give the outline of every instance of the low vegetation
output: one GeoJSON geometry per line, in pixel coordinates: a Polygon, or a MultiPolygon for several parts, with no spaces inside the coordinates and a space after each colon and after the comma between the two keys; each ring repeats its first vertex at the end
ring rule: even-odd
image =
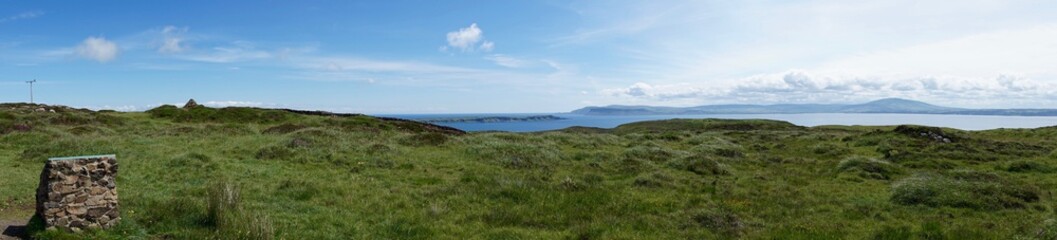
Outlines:
{"type": "Polygon", "coordinates": [[[1053,239],[1057,234],[1057,203],[1054,199],[1057,128],[973,131],[913,126],[871,127],[830,126],[806,128],[775,120],[678,120],[632,123],[612,129],[581,128],[535,133],[471,133],[415,122],[358,115],[246,108],[181,108],[165,106],[143,113],[126,113],[23,104],[0,104],[0,219],[23,219],[32,213],[35,189],[44,158],[56,156],[115,153],[121,163],[118,179],[123,222],[116,228],[73,235],[54,231],[32,230],[35,236],[47,239],[224,239],[727,239],[1053,239]]]}

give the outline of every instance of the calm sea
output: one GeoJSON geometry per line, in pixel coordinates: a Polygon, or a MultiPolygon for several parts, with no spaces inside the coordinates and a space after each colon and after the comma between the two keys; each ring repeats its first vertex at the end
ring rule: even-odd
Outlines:
{"type": "Polygon", "coordinates": [[[438,123],[466,131],[485,131],[494,130],[499,131],[522,132],[542,131],[560,129],[573,126],[612,128],[622,124],[641,121],[681,118],[696,119],[709,118],[732,119],[766,119],[786,121],[801,126],[838,125],[857,125],[872,126],[909,124],[946,127],[967,130],[982,130],[1004,128],[1034,128],[1057,125],[1057,117],[996,116],[955,115],[910,114],[846,114],[836,113],[814,114],[726,114],[704,115],[659,115],[637,116],[592,116],[566,113],[554,114],[413,114],[379,115],[381,116],[401,118],[414,120],[419,119],[459,117],[520,116],[551,115],[567,118],[563,120],[526,122],[478,123],[438,123]]]}

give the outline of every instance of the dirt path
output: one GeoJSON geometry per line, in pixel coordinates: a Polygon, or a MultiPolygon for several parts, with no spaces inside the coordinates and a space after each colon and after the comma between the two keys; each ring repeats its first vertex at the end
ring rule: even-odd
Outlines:
{"type": "Polygon", "coordinates": [[[25,236],[25,226],[28,220],[16,220],[0,219],[0,231],[2,231],[2,234],[0,234],[0,240],[8,240],[25,239],[29,239],[28,236],[25,236]]]}

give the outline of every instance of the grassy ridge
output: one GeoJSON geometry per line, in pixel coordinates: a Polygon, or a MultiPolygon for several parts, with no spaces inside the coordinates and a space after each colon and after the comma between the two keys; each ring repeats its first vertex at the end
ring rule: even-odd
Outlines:
{"type": "MultiPolygon", "coordinates": [[[[119,228],[87,234],[95,238],[151,238],[206,239],[222,238],[373,239],[557,239],[698,239],[721,238],[831,239],[982,239],[993,238],[1054,239],[1057,235],[1054,169],[1057,165],[1057,128],[973,132],[915,126],[887,127],[801,127],[783,122],[760,120],[677,120],[634,123],[611,129],[578,128],[541,133],[484,133],[462,134],[413,123],[359,116],[339,116],[243,108],[216,109],[163,107],[143,113],[95,112],[57,107],[55,113],[34,111],[38,106],[4,104],[0,106],[0,166],[5,176],[0,179],[0,209],[16,209],[30,206],[44,157],[116,152],[121,165],[118,181],[124,220],[119,228]]],[[[55,232],[40,232],[41,238],[73,237],[55,232]]],[[[0,210],[1,218],[25,213],[0,210]]]]}

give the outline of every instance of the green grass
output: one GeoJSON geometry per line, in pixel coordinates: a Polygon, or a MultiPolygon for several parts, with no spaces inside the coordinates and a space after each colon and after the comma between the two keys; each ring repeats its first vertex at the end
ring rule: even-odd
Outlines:
{"type": "Polygon", "coordinates": [[[0,219],[26,218],[32,209],[35,190],[44,159],[55,156],[116,153],[121,166],[118,181],[123,221],[117,228],[74,235],[58,232],[35,232],[38,237],[52,239],[651,239],[1051,239],[1057,234],[1054,168],[1057,164],[1057,127],[1023,130],[965,131],[914,126],[892,127],[799,127],[783,122],[759,120],[680,120],[633,123],[613,129],[578,128],[540,133],[460,133],[428,125],[359,115],[339,116],[246,108],[209,109],[164,107],[144,113],[95,112],[57,107],[56,113],[34,112],[34,105],[0,104],[0,219]],[[921,131],[938,133],[952,140],[948,143],[919,135],[921,131]]]}

